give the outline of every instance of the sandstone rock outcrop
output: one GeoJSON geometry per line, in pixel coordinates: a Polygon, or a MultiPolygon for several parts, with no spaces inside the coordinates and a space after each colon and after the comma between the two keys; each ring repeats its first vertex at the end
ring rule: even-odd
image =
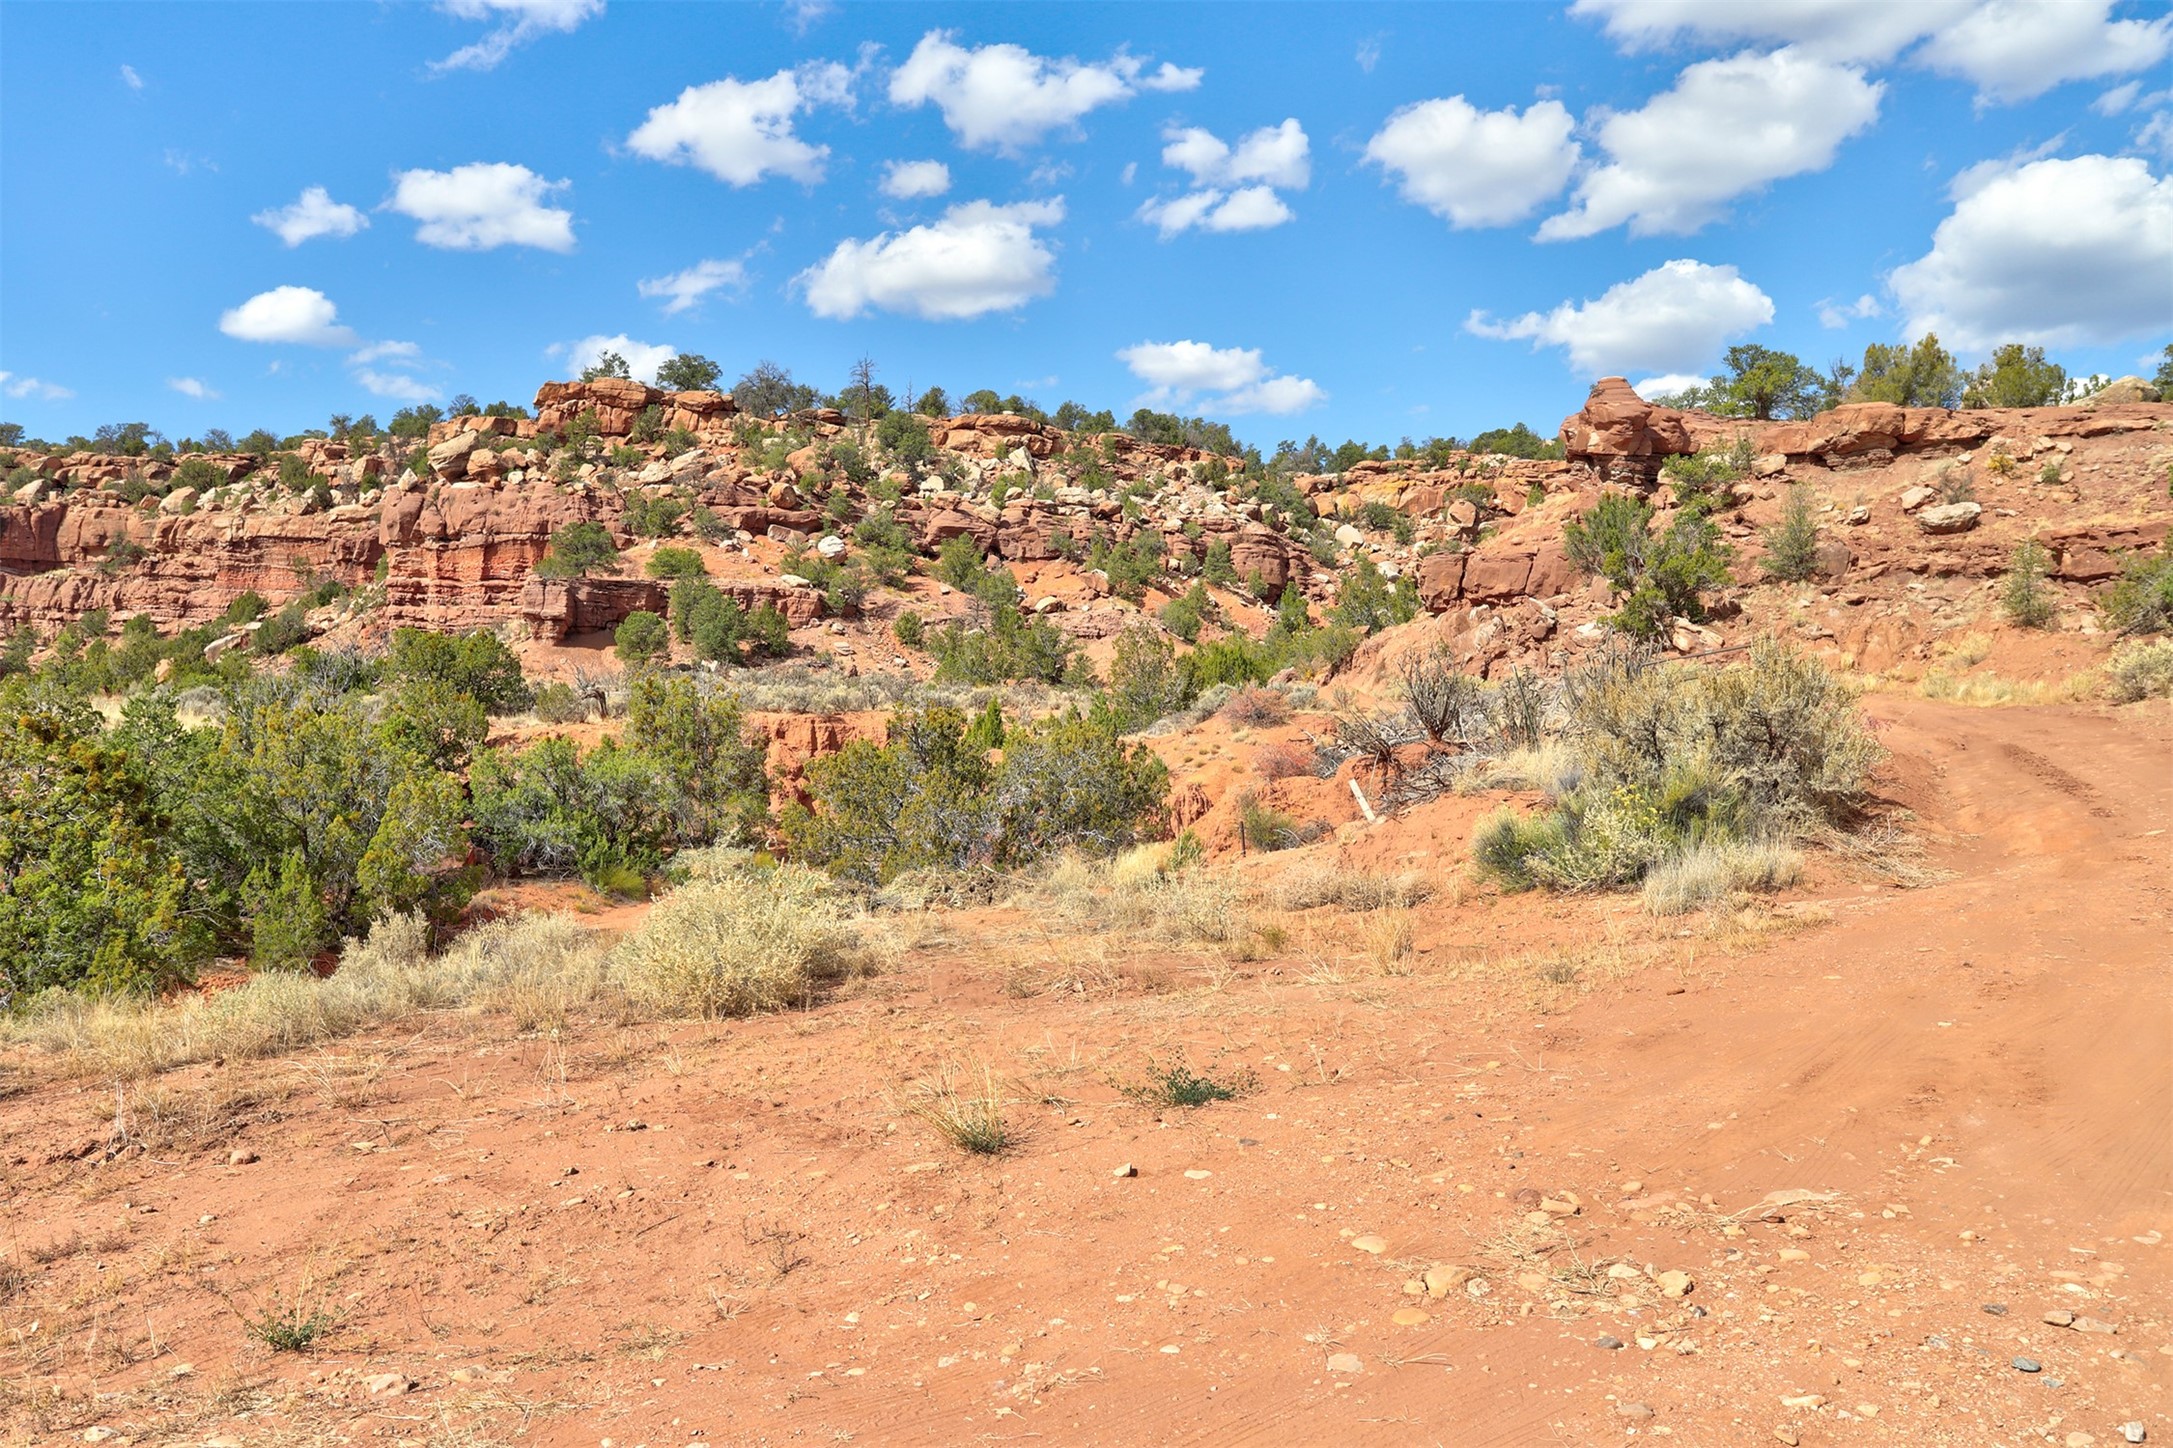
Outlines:
{"type": "Polygon", "coordinates": [[[1568,460],[1592,467],[1603,479],[1645,485],[1655,482],[1660,465],[1667,456],[1692,453],[1697,449],[1680,412],[1648,403],[1622,377],[1607,377],[1595,382],[1582,409],[1563,421],[1558,433],[1568,460]]]}

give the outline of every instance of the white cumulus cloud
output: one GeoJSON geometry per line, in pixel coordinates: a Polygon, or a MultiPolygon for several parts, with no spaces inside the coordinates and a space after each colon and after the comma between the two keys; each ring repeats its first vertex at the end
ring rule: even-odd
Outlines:
{"type": "Polygon", "coordinates": [[[678,349],[672,345],[644,343],[622,333],[613,335],[592,335],[573,342],[556,344],[546,349],[546,357],[562,357],[574,373],[593,365],[606,352],[616,353],[626,360],[633,379],[654,385],[658,368],[678,354],[678,349]]]}
{"type": "Polygon", "coordinates": [[[713,293],[723,290],[739,291],[746,287],[748,279],[744,262],[737,259],[707,259],[676,273],[638,281],[637,290],[640,296],[649,299],[663,299],[665,315],[674,315],[691,309],[713,293]]]}
{"type": "Polygon", "coordinates": [[[548,181],[520,164],[476,162],[441,171],[418,169],[397,173],[390,208],[419,222],[416,239],[429,246],[456,250],[486,250],[509,244],[560,252],[573,250],[572,212],[545,204],[554,194],[570,187],[570,181],[548,181]]]}
{"type": "Polygon", "coordinates": [[[167,384],[170,389],[184,396],[198,400],[216,400],[222,395],[205,382],[197,378],[184,376],[168,379],[167,384]]]}
{"type": "Polygon", "coordinates": [[[2137,149],[2155,154],[2168,160],[2173,160],[2173,110],[2161,110],[2153,115],[2134,133],[2133,142],[2137,149]]]}
{"type": "Polygon", "coordinates": [[[1695,374],[1684,373],[1663,375],[1641,378],[1632,384],[1634,391],[1647,400],[1681,393],[1706,384],[1708,378],[1695,374]]]}
{"type": "Polygon", "coordinates": [[[1816,307],[1821,326],[1828,329],[1844,329],[1854,321],[1876,318],[1884,315],[1884,308],[1877,298],[1869,294],[1864,294],[1851,303],[1838,303],[1830,299],[1821,300],[1816,307]]]}
{"type": "Polygon", "coordinates": [[[604,12],[604,0],[443,0],[443,10],[460,19],[499,22],[481,39],[432,64],[432,71],[491,70],[501,63],[513,49],[545,34],[571,32],[588,19],[604,12]]]}
{"type": "Polygon", "coordinates": [[[1134,375],[1151,386],[1139,405],[1193,407],[1217,414],[1263,413],[1281,415],[1303,410],[1325,400],[1327,395],[1312,379],[1281,374],[1265,365],[1260,349],[1220,348],[1193,339],[1170,342],[1145,342],[1120,350],[1116,355],[1134,375]]]}
{"type": "Polygon", "coordinates": [[[1822,59],[1869,62],[1889,61],[1924,35],[1967,14],[1977,0],[1762,0],[1755,5],[1729,0],[1575,0],[1571,14],[1600,21],[1617,43],[1631,50],[1653,49],[1687,36],[1704,42],[1791,45],[1822,59]]]}
{"type": "Polygon", "coordinates": [[[2162,66],[2173,45],[2173,15],[2150,20],[2109,18],[2113,0],[1983,0],[1968,15],[1933,32],[1917,57],[1932,69],[1971,80],[1983,100],[2009,103],[2026,100],[2068,81],[2134,73],[2162,66]]]}
{"type": "Polygon", "coordinates": [[[1226,187],[1257,183],[1283,189],[1304,189],[1310,178],[1309,139],[1297,118],[1287,118],[1278,125],[1262,127],[1240,138],[1234,147],[1202,127],[1173,128],[1165,132],[1164,164],[1190,173],[1196,185],[1226,187]]]}
{"type": "Polygon", "coordinates": [[[1686,37],[1704,43],[1788,45],[1818,59],[1878,64],[1909,53],[1911,61],[1968,80],[1977,87],[1980,101],[2010,102],[2027,99],[2064,82],[2140,72],[2162,63],[2173,44],[2173,17],[2113,20],[2114,0],[1804,0],[1763,0],[1755,5],[1726,0],[1576,0],[1571,13],[1598,21],[1627,50],[1651,49],[1686,37]]]}
{"type": "Polygon", "coordinates": [[[1725,343],[1773,321],[1774,303],[1761,289],[1740,276],[1736,268],[1678,259],[1611,288],[1599,298],[1581,303],[1565,301],[1551,310],[1497,322],[1482,311],[1473,311],[1464,326],[1475,335],[1504,340],[1523,339],[1564,348],[1573,369],[1586,376],[1644,373],[1686,375],[1710,365],[1725,343]]]}
{"type": "Polygon", "coordinates": [[[810,184],[821,180],[830,148],[802,140],[793,129],[798,113],[819,104],[850,105],[852,73],[834,62],[781,71],[763,80],[743,81],[729,77],[684,89],[676,100],[651,109],[643,123],[627,139],[628,148],[644,157],[672,164],[690,164],[736,187],[753,185],[772,173],[810,184]]]}
{"type": "Polygon", "coordinates": [[[351,373],[356,382],[375,396],[409,403],[434,402],[442,396],[441,389],[409,374],[388,372],[362,367],[351,373]]]}
{"type": "Polygon", "coordinates": [[[144,87],[144,81],[132,65],[124,63],[120,67],[120,74],[124,84],[133,91],[141,91],[144,87]]]}
{"type": "Polygon", "coordinates": [[[949,191],[952,181],[948,165],[935,159],[887,162],[880,188],[884,195],[901,200],[923,199],[942,195],[949,191]]]}
{"type": "Polygon", "coordinates": [[[2155,177],[2142,158],[2088,155],[2067,159],[2038,160],[2009,169],[1975,167],[1957,183],[1954,209],[1936,228],[1929,253],[1894,270],[1887,279],[1905,317],[1905,335],[1936,332],[1949,347],[1974,352],[2012,341],[2056,347],[2106,343],[2137,335],[2164,333],[2173,314],[2173,178],[2155,177]]]}
{"type": "Polygon", "coordinates": [[[291,285],[283,285],[258,294],[222,314],[219,325],[222,333],[238,340],[263,343],[345,347],[357,341],[353,331],[337,321],[337,306],[319,290],[291,285]]]}
{"type": "Polygon", "coordinates": [[[1241,137],[1234,146],[1201,127],[1165,130],[1164,165],[1187,172],[1198,190],[1172,197],[1153,198],[1140,207],[1139,217],[1157,226],[1164,240],[1190,229],[1224,232],[1266,229],[1294,220],[1295,214],[1277,192],[1278,188],[1303,189],[1310,181],[1309,139],[1297,119],[1288,117],[1278,125],[1262,127],[1241,137]]]}
{"type": "Polygon", "coordinates": [[[979,200],[950,207],[938,221],[866,239],[842,240],[829,256],[795,278],[813,312],[826,318],[845,319],[873,309],[937,320],[964,319],[1019,307],[1054,290],[1054,253],[1035,228],[1054,226],[1064,218],[1061,197],[1001,205],[979,200]]]}
{"type": "Polygon", "coordinates": [[[1140,218],[1156,225],[1164,240],[1193,228],[1214,232],[1234,232],[1272,228],[1295,219],[1295,212],[1268,186],[1251,186],[1229,193],[1214,188],[1145,203],[1139,211],[1140,218]]]}
{"type": "Polygon", "coordinates": [[[1565,187],[1581,155],[1571,114],[1556,100],[1539,101],[1519,114],[1514,107],[1482,112],[1460,95],[1415,103],[1396,111],[1367,144],[1364,157],[1395,175],[1404,198],[1437,213],[1457,228],[1499,226],[1522,220],[1565,187]]]}
{"type": "Polygon", "coordinates": [[[1165,64],[1150,72],[1144,61],[1121,52],[1105,62],[1039,56],[1016,44],[993,44],[971,49],[957,44],[951,32],[932,31],[925,34],[905,62],[892,75],[888,91],[891,102],[907,108],[933,103],[964,147],[1015,154],[1057,130],[1069,129],[1093,109],[1127,99],[1139,91],[1179,91],[1197,88],[1204,71],[1165,64]]]}
{"type": "Polygon", "coordinates": [[[22,376],[6,371],[0,371],[0,394],[17,400],[62,401],[76,396],[72,389],[32,376],[22,376]]]}
{"type": "Polygon", "coordinates": [[[366,216],[356,207],[334,201],[324,186],[311,186],[304,189],[296,200],[288,205],[253,214],[250,221],[274,232],[290,248],[319,237],[349,238],[369,224],[366,216]]]}
{"type": "Polygon", "coordinates": [[[422,356],[420,347],[412,341],[387,340],[366,345],[349,356],[348,363],[354,367],[381,361],[409,364],[419,362],[422,356]]]}
{"type": "Polygon", "coordinates": [[[1683,71],[1675,86],[1635,111],[1608,115],[1597,127],[1597,140],[1610,159],[1580,180],[1571,209],[1543,222],[1537,235],[1544,240],[1585,237],[1627,222],[1631,235],[1692,232],[1721,216],[1729,199],[1781,178],[1830,166],[1841,143],[1875,121],[1884,87],[1854,69],[1785,49],[1764,55],[1750,53],[1694,64],[1683,71]]]}

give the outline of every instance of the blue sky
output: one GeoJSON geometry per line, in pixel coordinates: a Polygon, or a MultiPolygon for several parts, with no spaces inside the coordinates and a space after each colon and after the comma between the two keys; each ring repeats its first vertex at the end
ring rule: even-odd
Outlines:
{"type": "Polygon", "coordinates": [[[1644,379],[1705,373],[1739,339],[1789,349],[1818,364],[1933,326],[1969,362],[2002,340],[2040,341],[2073,372],[2135,372],[2173,333],[2173,14],[2129,0],[1760,0],[1574,0],[1574,4],[672,5],[614,0],[445,0],[445,4],[36,4],[0,3],[0,415],[48,437],[141,418],[177,438],[213,426],[287,430],[463,392],[524,402],[605,338],[629,338],[636,364],[676,349],[706,353],[734,375],[764,357],[830,389],[864,353],[893,390],[988,388],[1127,411],[1140,403],[1225,418],[1248,441],[1470,433],[1520,419],[1547,431],[1604,372],[1644,379]]]}

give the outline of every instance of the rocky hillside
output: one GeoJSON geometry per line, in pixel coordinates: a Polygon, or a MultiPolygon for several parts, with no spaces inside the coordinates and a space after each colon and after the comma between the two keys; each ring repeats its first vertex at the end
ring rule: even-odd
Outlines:
{"type": "MultiPolygon", "coordinates": [[[[1608,486],[1650,495],[1663,527],[1677,498],[1667,458],[1720,454],[1721,528],[1747,581],[1789,486],[1807,485],[1821,526],[1817,576],[1802,586],[1724,589],[1706,626],[1678,625],[1674,642],[1688,652],[1775,625],[1842,647],[1869,669],[1910,654],[1965,614],[2027,535],[2050,548],[2055,582],[2077,605],[2117,571],[2119,553],[2162,541],[2167,528],[2173,404],[2110,400],[2058,409],[1948,411],[1856,403],[1799,423],[1760,423],[1652,408],[1619,379],[1606,379],[1562,426],[1563,462],[1484,455],[1360,464],[1338,475],[1246,476],[1241,460],[1112,434],[1075,435],[1020,415],[968,415],[871,428],[833,410],[750,418],[719,392],[662,392],[630,381],[544,384],[532,418],[464,417],[433,425],[427,440],[362,450],[309,438],[283,456],[0,455],[0,628],[52,631],[97,609],[115,623],[142,613],[166,631],[216,620],[246,590],[276,605],[332,582],[342,596],[309,617],[312,632],[495,628],[542,645],[583,641],[639,610],[663,611],[668,583],[641,575],[642,550],[663,541],[699,548],[711,578],[746,607],[776,606],[805,645],[851,654],[850,634],[882,639],[896,599],[845,605],[790,569],[793,557],[851,558],[858,521],[886,509],[925,558],[959,535],[1015,568],[1035,610],[1081,639],[1107,638],[1215,565],[1224,620],[1245,628],[1293,586],[1318,608],[1332,606],[1362,556],[1389,579],[1405,578],[1473,671],[1561,660],[1598,637],[1609,590],[1569,564],[1562,529],[1608,486]],[[558,528],[600,522],[630,556],[619,574],[549,579],[535,570],[558,528]],[[1088,554],[1145,542],[1163,561],[1143,590],[1116,588],[1088,554]]],[[[915,577],[916,605],[944,612],[949,590],[915,577]]],[[[2066,611],[2072,628],[2092,627],[2088,607],[2066,611]]]]}

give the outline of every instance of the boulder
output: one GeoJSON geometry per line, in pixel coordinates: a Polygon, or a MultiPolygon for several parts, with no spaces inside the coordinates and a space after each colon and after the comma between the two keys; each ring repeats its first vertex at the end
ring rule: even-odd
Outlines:
{"type": "Polygon", "coordinates": [[[1965,501],[1925,508],[1915,514],[1915,521],[1922,530],[1929,534],[1940,535],[1966,532],[1976,527],[1983,509],[1979,503],[1965,501]]]}
{"type": "Polygon", "coordinates": [[[461,432],[429,448],[427,456],[432,472],[447,478],[462,478],[466,476],[469,456],[479,445],[480,439],[476,433],[461,432]]]}
{"type": "Polygon", "coordinates": [[[2114,404],[2151,402],[2159,400],[2156,389],[2142,377],[2130,375],[2115,380],[2080,399],[2079,406],[2091,408],[2114,404]]]}
{"type": "Polygon", "coordinates": [[[1467,556],[1462,593],[1465,599],[1480,602],[1502,602],[1528,594],[1534,554],[1519,551],[1506,553],[1480,553],[1467,556]]]}
{"type": "Polygon", "coordinates": [[[1289,545],[1271,529],[1259,524],[1247,524],[1230,543],[1233,569],[1241,580],[1256,577],[1260,585],[1260,598],[1269,603],[1277,601],[1291,577],[1289,545]]]}
{"type": "Polygon", "coordinates": [[[994,551],[997,541],[997,528],[993,523],[976,515],[953,509],[944,509],[932,513],[923,528],[923,548],[935,550],[954,537],[970,535],[984,555],[994,551]]]}
{"type": "Polygon", "coordinates": [[[1569,461],[1586,463],[1606,478],[1627,478],[1650,484],[1656,477],[1660,463],[1667,456],[1694,453],[1696,447],[1680,412],[1648,403],[1640,397],[1623,377],[1608,377],[1595,382],[1582,409],[1563,421],[1558,433],[1569,461]]]}
{"type": "Polygon", "coordinates": [[[1421,603],[1432,613],[1441,613],[1455,605],[1460,596],[1465,572],[1467,555],[1461,552],[1442,551],[1427,555],[1419,560],[1417,567],[1417,587],[1421,603]]]}

